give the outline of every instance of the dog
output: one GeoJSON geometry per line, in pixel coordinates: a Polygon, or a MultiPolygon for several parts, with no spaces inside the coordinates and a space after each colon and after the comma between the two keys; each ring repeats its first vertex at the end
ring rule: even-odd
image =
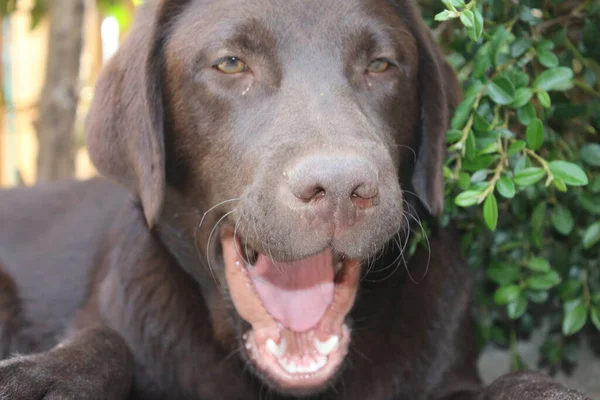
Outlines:
{"type": "Polygon", "coordinates": [[[443,159],[446,128],[461,95],[457,81],[411,0],[149,0],[140,10],[131,34],[100,76],[87,121],[88,143],[91,158],[103,177],[84,182],[62,182],[2,191],[0,202],[0,360],[0,398],[13,400],[50,399],[286,399],[307,397],[321,399],[583,399],[582,395],[535,373],[510,374],[484,389],[477,374],[473,327],[469,311],[469,279],[451,234],[433,226],[427,242],[409,256],[405,246],[425,220],[433,221],[443,210],[443,159]]]}

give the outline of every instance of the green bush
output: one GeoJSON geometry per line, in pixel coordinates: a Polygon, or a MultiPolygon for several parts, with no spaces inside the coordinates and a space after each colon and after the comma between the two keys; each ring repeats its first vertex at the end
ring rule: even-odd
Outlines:
{"type": "Polygon", "coordinates": [[[600,1],[527,0],[523,1],[501,0],[443,0],[423,5],[423,12],[463,83],[463,101],[457,109],[447,136],[448,155],[445,167],[446,187],[446,212],[442,219],[443,225],[459,229],[461,236],[461,250],[476,278],[474,311],[477,321],[479,345],[484,347],[489,341],[512,349],[514,370],[525,367],[516,349],[517,339],[527,337],[536,327],[545,326],[549,329],[541,350],[542,364],[553,369],[576,364],[578,345],[585,334],[598,338],[600,327],[600,60],[600,1]]]}

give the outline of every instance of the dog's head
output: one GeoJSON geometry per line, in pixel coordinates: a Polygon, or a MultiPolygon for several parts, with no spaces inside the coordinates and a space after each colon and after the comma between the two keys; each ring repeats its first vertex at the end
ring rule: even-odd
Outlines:
{"type": "MultiPolygon", "coordinates": [[[[242,345],[244,359],[253,365],[257,375],[281,391],[311,393],[322,389],[339,371],[351,340],[349,315],[359,283],[362,262],[378,253],[403,227],[408,205],[403,194],[414,192],[433,216],[442,212],[444,135],[458,89],[454,75],[442,58],[412,1],[374,0],[163,0],[144,5],[132,34],[101,76],[88,120],[90,154],[100,172],[128,187],[139,197],[149,226],[166,222],[182,231],[179,239],[192,238],[202,257],[185,269],[199,281],[212,280],[207,267],[231,298],[233,322],[221,323],[242,345]],[[172,215],[185,215],[185,222],[177,224],[172,215]]],[[[220,291],[207,289],[204,295],[216,311],[220,291]]]]}

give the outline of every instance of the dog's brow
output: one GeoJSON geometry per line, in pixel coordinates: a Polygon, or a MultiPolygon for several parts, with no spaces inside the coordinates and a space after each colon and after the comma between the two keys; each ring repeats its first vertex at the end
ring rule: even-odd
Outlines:
{"type": "Polygon", "coordinates": [[[238,49],[243,52],[268,58],[273,58],[274,56],[273,52],[275,47],[275,41],[274,37],[263,24],[256,20],[253,20],[238,27],[234,28],[234,34],[224,41],[228,48],[238,49]]]}

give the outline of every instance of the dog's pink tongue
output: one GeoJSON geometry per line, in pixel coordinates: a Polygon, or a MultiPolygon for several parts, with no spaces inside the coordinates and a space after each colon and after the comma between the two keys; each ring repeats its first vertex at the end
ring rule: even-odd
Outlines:
{"type": "Polygon", "coordinates": [[[299,261],[287,263],[276,263],[265,255],[259,254],[256,264],[250,269],[250,275],[265,307],[269,313],[286,327],[294,331],[301,332],[311,329],[320,321],[332,301],[334,292],[334,269],[332,264],[333,258],[330,250],[326,250],[316,255],[299,261]]]}

